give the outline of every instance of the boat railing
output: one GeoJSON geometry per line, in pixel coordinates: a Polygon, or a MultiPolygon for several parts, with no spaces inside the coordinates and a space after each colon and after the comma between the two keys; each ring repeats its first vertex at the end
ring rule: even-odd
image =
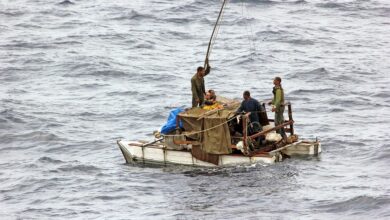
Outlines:
{"type": "MultiPolygon", "coordinates": [[[[247,125],[249,121],[249,117],[251,113],[247,113],[243,115],[242,114],[243,126],[243,136],[242,138],[243,142],[243,146],[245,154],[249,154],[249,145],[248,141],[250,140],[254,140],[259,137],[264,137],[269,133],[273,131],[275,131],[279,129],[284,129],[286,133],[290,133],[290,135],[294,135],[294,126],[293,128],[294,121],[292,115],[292,110],[291,103],[289,102],[285,102],[284,106],[287,106],[288,114],[288,120],[286,120],[281,124],[268,129],[257,132],[253,134],[248,135],[248,127],[247,125]]],[[[269,122],[275,122],[275,119],[268,119],[269,122]]],[[[265,105],[263,102],[263,106],[265,110],[265,105]]]]}
{"type": "MultiPolygon", "coordinates": [[[[242,140],[243,144],[244,155],[250,155],[251,153],[249,149],[249,145],[254,142],[255,142],[258,137],[265,137],[269,133],[277,130],[283,128],[286,133],[290,133],[290,135],[294,135],[294,129],[293,125],[294,123],[292,115],[292,108],[290,102],[285,102],[284,106],[287,107],[288,116],[288,120],[285,120],[282,124],[254,133],[250,133],[248,130],[248,125],[250,121],[249,118],[251,112],[246,113],[241,115],[242,125],[242,137],[236,136],[232,136],[231,138],[236,140],[238,139],[242,140]]],[[[199,140],[179,140],[173,139],[173,143],[177,145],[184,144],[191,144],[195,145],[200,144],[199,140]]],[[[263,125],[268,124],[276,121],[273,119],[268,119],[266,112],[262,112],[259,114],[263,114],[261,117],[263,125]]],[[[179,126],[180,116],[176,117],[176,123],[177,127],[179,126]]],[[[185,132],[180,132],[179,136],[187,136],[185,132]]],[[[189,131],[188,132],[190,134],[194,133],[194,131],[189,131]]],[[[196,134],[204,131],[195,131],[196,134]]],[[[265,103],[262,103],[265,110],[265,103]]],[[[234,143],[231,147],[234,148],[234,143]]],[[[237,143],[236,141],[233,142],[237,143]]]]}
{"type": "MultiPolygon", "coordinates": [[[[292,109],[291,104],[288,100],[288,102],[285,102],[284,104],[285,108],[287,105],[288,115],[288,120],[283,121],[286,122],[293,121],[292,113],[292,109]]],[[[285,131],[292,134],[291,135],[295,134],[294,133],[294,129],[293,122],[289,127],[285,127],[285,131]]],[[[270,119],[267,121],[271,122],[275,122],[275,120],[274,119],[270,119]]],[[[265,109],[265,105],[263,105],[264,107],[265,109]]]]}

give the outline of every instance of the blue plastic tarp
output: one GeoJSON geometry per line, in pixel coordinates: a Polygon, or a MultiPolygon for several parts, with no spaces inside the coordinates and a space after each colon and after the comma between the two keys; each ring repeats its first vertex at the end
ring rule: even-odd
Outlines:
{"type": "MultiPolygon", "coordinates": [[[[161,133],[164,134],[168,134],[170,132],[175,130],[176,128],[176,120],[177,116],[180,112],[184,111],[184,110],[180,108],[176,108],[172,110],[171,110],[167,121],[165,125],[161,128],[161,133]]],[[[179,126],[182,128],[182,123],[180,120],[179,126]]]]}

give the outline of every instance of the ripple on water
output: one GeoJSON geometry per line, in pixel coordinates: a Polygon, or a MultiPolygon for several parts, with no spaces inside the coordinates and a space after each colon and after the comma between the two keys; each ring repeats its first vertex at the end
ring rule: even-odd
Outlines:
{"type": "Polygon", "coordinates": [[[384,196],[376,196],[378,197],[371,196],[367,196],[364,195],[360,196],[356,196],[346,200],[339,202],[332,202],[326,205],[314,206],[314,208],[319,208],[331,213],[341,213],[344,215],[352,214],[353,215],[357,215],[362,214],[368,211],[384,209],[388,208],[389,203],[390,205],[390,200],[388,197],[384,196]]]}
{"type": "Polygon", "coordinates": [[[65,163],[66,162],[56,159],[54,159],[50,157],[45,156],[40,158],[39,157],[38,162],[42,163],[57,164],[65,163]]]}
{"type": "Polygon", "coordinates": [[[66,164],[62,165],[54,170],[51,171],[54,172],[65,172],[69,173],[76,172],[74,173],[92,174],[100,173],[101,169],[96,166],[91,165],[79,164],[66,164]]]}
{"type": "Polygon", "coordinates": [[[91,1],[59,0],[47,4],[23,1],[8,1],[0,6],[1,33],[0,80],[0,205],[0,219],[54,219],[59,218],[92,219],[163,218],[226,219],[248,218],[283,219],[327,219],[340,218],[363,219],[385,219],[389,217],[389,200],[388,167],[390,155],[388,141],[389,105],[389,67],[385,60],[388,56],[389,14],[390,5],[385,1],[330,1],[230,0],[216,42],[210,55],[212,73],[205,78],[206,86],[240,99],[243,90],[249,89],[257,96],[271,97],[273,75],[281,75],[287,99],[294,102],[295,129],[302,137],[319,136],[324,148],[321,157],[290,157],[278,164],[212,168],[199,168],[178,166],[156,167],[137,165],[124,165],[124,159],[114,139],[153,139],[149,134],[163,125],[172,106],[189,106],[191,100],[190,81],[196,67],[203,63],[208,42],[221,2],[200,0],[186,1],[105,1],[104,5],[91,1]]]}

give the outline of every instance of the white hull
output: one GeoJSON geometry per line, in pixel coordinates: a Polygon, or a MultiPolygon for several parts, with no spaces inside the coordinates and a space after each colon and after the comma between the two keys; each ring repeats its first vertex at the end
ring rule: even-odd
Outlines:
{"type": "Polygon", "coordinates": [[[319,142],[305,142],[304,141],[300,142],[294,143],[285,148],[281,150],[282,153],[290,156],[299,155],[307,155],[312,156],[320,154],[322,152],[321,143],[319,142]]]}
{"type": "MultiPolygon", "coordinates": [[[[162,164],[177,164],[195,166],[213,167],[217,165],[207,162],[199,160],[192,156],[191,152],[186,150],[173,150],[167,149],[161,144],[156,144],[143,147],[141,142],[127,141],[121,140],[117,142],[122,152],[127,163],[139,162],[143,163],[162,164]]],[[[281,152],[287,155],[294,155],[298,154],[303,155],[315,155],[321,152],[321,147],[320,143],[308,143],[298,142],[286,146],[280,149],[270,152],[267,154],[256,155],[251,157],[238,154],[228,155],[220,155],[218,162],[218,166],[229,166],[241,164],[248,164],[259,163],[272,164],[282,160],[282,156],[281,152]]]]}

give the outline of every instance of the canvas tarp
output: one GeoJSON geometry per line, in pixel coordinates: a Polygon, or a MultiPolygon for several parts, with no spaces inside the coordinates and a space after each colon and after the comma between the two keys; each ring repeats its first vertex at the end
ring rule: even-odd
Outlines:
{"type": "MultiPolygon", "coordinates": [[[[163,134],[167,134],[175,130],[176,128],[176,119],[178,114],[184,110],[181,108],[176,108],[171,110],[167,121],[165,125],[161,128],[161,133],[163,134]]],[[[179,127],[182,127],[182,125],[180,122],[179,127]]]]}
{"type": "Polygon", "coordinates": [[[190,138],[199,141],[201,144],[201,149],[205,152],[211,154],[231,154],[231,139],[228,124],[229,117],[234,116],[234,111],[230,110],[215,110],[207,111],[200,108],[193,108],[179,114],[181,121],[182,119],[184,130],[185,128],[186,133],[190,132],[188,136],[190,138]],[[192,132],[196,132],[196,134],[190,134],[192,132]]]}
{"type": "Polygon", "coordinates": [[[185,130],[187,134],[189,132],[194,134],[187,135],[189,138],[200,141],[201,136],[199,132],[203,129],[203,120],[197,120],[201,115],[207,112],[207,111],[200,108],[194,108],[187,110],[184,112],[179,113],[180,118],[183,125],[184,130],[185,130]]]}

